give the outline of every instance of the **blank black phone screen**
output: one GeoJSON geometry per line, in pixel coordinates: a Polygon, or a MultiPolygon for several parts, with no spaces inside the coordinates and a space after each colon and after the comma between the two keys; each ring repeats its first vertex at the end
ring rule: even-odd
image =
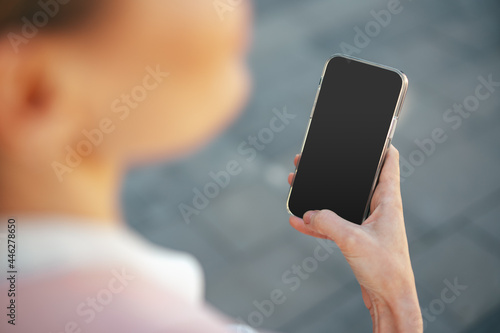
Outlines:
{"type": "Polygon", "coordinates": [[[329,209],[351,222],[361,224],[381,157],[403,84],[402,77],[398,72],[338,56],[329,60],[324,74],[301,157],[291,191],[288,203],[289,210],[293,215],[301,217],[309,210],[329,209]]]}

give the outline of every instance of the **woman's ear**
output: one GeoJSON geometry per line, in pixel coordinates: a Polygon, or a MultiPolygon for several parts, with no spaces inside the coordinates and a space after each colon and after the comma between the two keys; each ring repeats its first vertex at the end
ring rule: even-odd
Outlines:
{"type": "Polygon", "coordinates": [[[58,70],[56,60],[51,54],[51,44],[46,37],[40,35],[16,53],[8,39],[4,38],[0,40],[0,155],[2,159],[14,159],[18,162],[31,163],[56,158],[60,153],[75,120],[70,117],[75,115],[67,100],[63,98],[64,82],[57,75],[58,70]]]}

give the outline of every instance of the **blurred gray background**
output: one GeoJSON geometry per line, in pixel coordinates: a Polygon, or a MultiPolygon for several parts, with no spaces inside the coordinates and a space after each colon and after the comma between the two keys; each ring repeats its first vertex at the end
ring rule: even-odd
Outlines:
{"type": "MultiPolygon", "coordinates": [[[[355,27],[363,29],[374,18],[371,12],[386,9],[390,1],[308,0],[257,0],[255,4],[254,42],[249,60],[254,79],[254,91],[245,111],[235,124],[203,150],[181,161],[131,170],[123,190],[123,201],[127,222],[155,244],[190,252],[201,261],[206,275],[206,297],[212,305],[229,315],[256,327],[285,332],[366,332],[371,330],[371,321],[350,268],[336,248],[330,249],[328,259],[319,263],[311,258],[319,244],[315,239],[298,233],[289,226],[285,203],[288,192],[287,175],[294,170],[292,160],[300,148],[324,63],[333,53],[342,52],[341,42],[355,46],[355,27]],[[186,224],[180,213],[179,203],[192,204],[195,189],[201,189],[212,180],[209,173],[224,170],[231,159],[238,161],[244,171],[231,178],[229,184],[186,224]],[[267,127],[275,109],[285,109],[296,117],[250,161],[237,149],[241,144],[267,127]],[[286,298],[283,304],[275,305],[272,314],[257,309],[277,288],[286,298]],[[311,272],[300,277],[292,271],[294,264],[311,272]]],[[[500,5],[497,0],[401,0],[401,13],[392,15],[390,23],[373,32],[368,45],[363,45],[353,55],[401,69],[409,76],[410,88],[393,143],[401,152],[403,177],[402,190],[407,231],[421,306],[425,313],[426,332],[500,332],[500,87],[494,88],[489,97],[475,105],[473,97],[480,77],[500,82],[500,5]],[[440,127],[448,138],[426,156],[414,141],[430,139],[432,131],[440,127]],[[476,110],[450,120],[448,110],[465,101],[476,110]],[[452,301],[441,297],[448,283],[455,282],[468,288],[456,292],[452,301]]]]}

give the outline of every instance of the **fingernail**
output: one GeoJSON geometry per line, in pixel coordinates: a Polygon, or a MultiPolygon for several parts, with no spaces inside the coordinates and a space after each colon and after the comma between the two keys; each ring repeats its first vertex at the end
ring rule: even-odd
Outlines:
{"type": "Polygon", "coordinates": [[[316,215],[318,211],[316,210],[314,211],[309,211],[305,213],[303,219],[305,224],[310,224],[312,219],[316,215]]]}

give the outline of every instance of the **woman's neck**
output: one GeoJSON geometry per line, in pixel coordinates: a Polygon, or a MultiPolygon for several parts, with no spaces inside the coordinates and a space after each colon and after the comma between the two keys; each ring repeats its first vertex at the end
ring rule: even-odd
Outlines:
{"type": "Polygon", "coordinates": [[[111,164],[99,163],[87,160],[72,172],[65,175],[64,179],[60,181],[50,166],[44,168],[7,163],[3,163],[0,167],[0,215],[12,216],[17,214],[42,215],[62,215],[84,217],[97,223],[119,224],[120,218],[118,206],[118,188],[121,175],[111,164]]]}

